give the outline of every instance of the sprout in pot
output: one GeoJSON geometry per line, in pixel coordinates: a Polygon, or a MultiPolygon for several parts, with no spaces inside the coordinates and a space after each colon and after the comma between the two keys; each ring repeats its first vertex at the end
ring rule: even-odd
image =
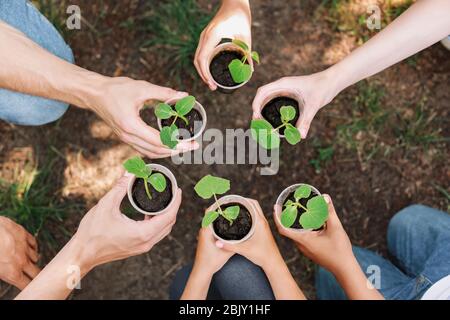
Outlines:
{"type": "Polygon", "coordinates": [[[241,40],[235,39],[228,43],[223,43],[224,49],[218,52],[212,60],[210,64],[210,73],[214,80],[220,85],[226,88],[233,88],[248,81],[251,77],[252,73],[252,69],[249,63],[249,58],[259,64],[260,60],[259,54],[255,51],[251,51],[246,43],[241,40]],[[239,47],[241,50],[232,49],[234,44],[234,48],[239,47]]]}
{"type": "Polygon", "coordinates": [[[295,126],[295,122],[293,123],[297,114],[296,110],[293,106],[290,105],[286,106],[281,106],[277,123],[279,124],[275,127],[268,121],[264,119],[254,119],[251,123],[251,135],[260,145],[266,149],[274,149],[279,148],[280,142],[280,134],[284,134],[285,139],[292,145],[297,144],[302,139],[299,130],[295,126]]]}
{"type": "Polygon", "coordinates": [[[303,229],[311,229],[316,230],[322,228],[328,218],[328,206],[323,196],[318,194],[308,185],[299,185],[287,198],[283,205],[283,210],[280,217],[281,224],[286,228],[303,229]]]}
{"type": "Polygon", "coordinates": [[[213,211],[206,212],[202,220],[202,227],[207,227],[212,224],[213,230],[217,236],[225,240],[241,240],[250,232],[253,222],[252,217],[248,209],[240,203],[229,203],[221,205],[216,195],[222,195],[230,190],[230,181],[222,178],[209,175],[207,175],[200,180],[195,186],[194,188],[198,196],[204,199],[209,199],[214,198],[217,209],[213,211]]]}
{"type": "Polygon", "coordinates": [[[132,187],[132,199],[137,206],[142,210],[146,212],[158,212],[166,208],[170,203],[173,197],[172,186],[169,178],[161,172],[156,172],[149,167],[140,157],[134,157],[127,160],[123,165],[125,169],[136,177],[132,187]]]}

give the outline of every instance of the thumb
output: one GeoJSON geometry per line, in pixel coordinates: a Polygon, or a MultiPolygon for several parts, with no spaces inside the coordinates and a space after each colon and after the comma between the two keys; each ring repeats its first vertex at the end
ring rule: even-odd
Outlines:
{"type": "Polygon", "coordinates": [[[297,124],[297,128],[299,129],[302,139],[306,138],[310,128],[311,123],[314,118],[316,114],[316,112],[315,111],[311,111],[305,108],[303,112],[304,113],[300,115],[300,118],[297,124]]]}
{"type": "Polygon", "coordinates": [[[329,214],[327,222],[327,229],[333,229],[337,227],[342,227],[342,225],[337,215],[331,198],[328,194],[323,194],[324,198],[328,205],[328,208],[329,214]]]}
{"type": "Polygon", "coordinates": [[[180,91],[177,91],[173,89],[166,87],[152,85],[146,93],[145,101],[146,100],[150,100],[155,99],[161,101],[166,101],[172,99],[180,99],[188,95],[188,93],[180,91]]]}
{"type": "Polygon", "coordinates": [[[235,253],[235,246],[232,245],[228,243],[226,243],[220,240],[217,240],[215,243],[216,247],[217,247],[226,251],[233,252],[235,253]]]}
{"type": "Polygon", "coordinates": [[[130,173],[125,173],[125,175],[120,178],[116,183],[112,189],[106,194],[104,198],[108,198],[116,204],[120,204],[124,196],[126,195],[129,181],[133,175],[129,174],[130,173]]]}

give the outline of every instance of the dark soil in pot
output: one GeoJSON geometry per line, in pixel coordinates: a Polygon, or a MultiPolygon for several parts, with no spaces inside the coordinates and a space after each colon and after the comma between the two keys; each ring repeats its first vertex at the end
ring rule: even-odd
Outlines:
{"type": "MultiPolygon", "coordinates": [[[[264,119],[265,119],[275,128],[279,127],[282,124],[280,112],[281,107],[286,106],[293,106],[296,110],[296,115],[294,119],[289,122],[295,127],[300,115],[300,114],[298,101],[294,99],[286,97],[278,97],[273,99],[263,107],[261,113],[264,119]]],[[[284,127],[278,131],[282,135],[284,135],[284,127]]]]}
{"type": "MultiPolygon", "coordinates": [[[[180,131],[180,137],[177,139],[182,140],[182,132],[188,131],[189,136],[184,138],[191,138],[200,131],[202,125],[203,119],[201,114],[197,109],[193,109],[185,116],[188,121],[188,125],[183,119],[179,118],[174,122],[180,131]],[[197,125],[194,124],[197,122],[197,125]]],[[[162,126],[170,126],[173,122],[174,117],[170,117],[172,118],[161,120],[162,126]]]]}
{"type": "Polygon", "coordinates": [[[213,227],[216,234],[221,238],[225,240],[240,240],[246,236],[249,232],[252,226],[252,218],[248,210],[243,206],[239,204],[235,203],[225,205],[221,206],[222,211],[231,206],[239,205],[240,211],[238,218],[235,220],[231,226],[230,225],[229,221],[224,218],[220,215],[213,223],[213,227]]]}
{"type": "Polygon", "coordinates": [[[234,81],[228,68],[228,66],[235,58],[240,60],[243,58],[243,54],[238,51],[226,50],[228,51],[222,51],[217,54],[212,60],[210,64],[210,71],[212,76],[216,82],[226,87],[233,87],[240,84],[234,81]]]}
{"type": "Polygon", "coordinates": [[[157,212],[162,210],[166,208],[170,203],[173,197],[172,186],[171,181],[163,174],[166,180],[167,186],[165,190],[161,192],[156,191],[149,183],[148,185],[149,189],[152,199],[149,199],[146,192],[143,179],[138,178],[135,181],[132,188],[132,197],[136,205],[141,209],[147,212],[157,212]]]}
{"type": "MultiPolygon", "coordinates": [[[[300,216],[305,212],[302,208],[298,208],[298,214],[296,219],[294,223],[290,228],[295,229],[302,229],[304,228],[300,225],[299,220],[300,216]]],[[[301,204],[305,207],[307,206],[307,202],[312,198],[318,195],[313,191],[312,191],[310,196],[308,198],[304,198],[300,200],[300,204],[301,204]]],[[[295,190],[291,193],[290,193],[288,197],[285,201],[285,203],[289,200],[293,201],[294,202],[296,201],[294,197],[295,190]]],[[[323,229],[323,227],[313,230],[316,231],[323,229]]],[[[284,210],[284,205],[283,208],[284,210]]]]}

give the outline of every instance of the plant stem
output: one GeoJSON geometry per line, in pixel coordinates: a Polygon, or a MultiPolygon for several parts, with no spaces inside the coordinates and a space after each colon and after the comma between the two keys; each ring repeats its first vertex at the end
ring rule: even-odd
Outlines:
{"type": "Polygon", "coordinates": [[[172,123],[171,126],[174,125],[179,115],[177,114],[176,114],[172,123]]]}
{"type": "Polygon", "coordinates": [[[301,208],[305,210],[305,211],[309,210],[301,204],[302,203],[296,202],[296,205],[301,208]]]}
{"type": "Polygon", "coordinates": [[[186,124],[187,126],[189,123],[186,117],[182,116],[183,115],[178,115],[186,124]]]}
{"type": "Polygon", "coordinates": [[[143,178],[144,182],[144,186],[145,186],[146,193],[149,199],[152,200],[152,199],[148,186],[147,178],[143,178]]]}
{"type": "Polygon", "coordinates": [[[215,201],[218,207],[219,214],[227,220],[230,224],[231,226],[233,223],[233,221],[227,218],[224,214],[221,208],[217,198],[216,194],[213,194],[214,196],[215,201]]]}
{"type": "Polygon", "coordinates": [[[277,131],[283,127],[287,125],[284,123],[283,124],[272,130],[272,132],[276,132],[277,131]]]}

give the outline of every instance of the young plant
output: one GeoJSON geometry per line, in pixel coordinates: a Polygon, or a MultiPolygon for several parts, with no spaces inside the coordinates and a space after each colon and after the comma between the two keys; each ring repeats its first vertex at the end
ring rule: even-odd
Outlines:
{"type": "Polygon", "coordinates": [[[284,131],[284,135],[286,139],[291,145],[294,145],[301,141],[301,136],[299,130],[289,122],[294,119],[296,115],[296,109],[292,106],[281,106],[280,112],[281,120],[282,124],[275,129],[267,120],[263,119],[258,119],[252,120],[251,125],[251,133],[253,138],[262,146],[267,149],[274,149],[279,148],[280,142],[280,138],[278,132],[281,128],[285,128],[284,131]]]}
{"type": "Polygon", "coordinates": [[[152,199],[148,185],[148,183],[158,192],[163,192],[166,188],[166,180],[163,174],[158,172],[153,174],[151,168],[147,167],[144,161],[140,157],[136,156],[127,160],[123,165],[126,170],[130,173],[136,176],[136,178],[140,178],[143,179],[146,193],[149,199],[152,199]]]}
{"type": "Polygon", "coordinates": [[[301,199],[309,198],[312,191],[311,186],[303,185],[297,188],[294,194],[295,202],[291,200],[286,201],[281,216],[281,222],[283,226],[290,228],[296,220],[298,215],[298,209],[300,208],[304,210],[299,219],[300,225],[305,229],[319,229],[324,225],[328,217],[328,206],[323,196],[316,196],[309,199],[305,207],[300,202],[301,199]]]}
{"type": "Polygon", "coordinates": [[[220,215],[228,221],[232,225],[235,219],[239,216],[240,208],[238,205],[228,207],[223,211],[218,202],[217,195],[222,195],[230,190],[230,181],[222,178],[209,175],[207,175],[200,180],[195,186],[194,189],[199,196],[204,199],[209,199],[214,197],[217,207],[217,211],[210,211],[206,213],[202,220],[202,227],[207,227],[217,219],[220,215]]]}
{"type": "Polygon", "coordinates": [[[250,65],[246,63],[250,57],[259,64],[260,60],[259,54],[255,51],[251,51],[246,43],[237,39],[235,39],[231,42],[244,50],[245,54],[241,59],[236,59],[232,60],[228,66],[228,68],[231,74],[232,78],[234,82],[239,84],[244,82],[250,79],[252,73],[252,69],[250,65]]]}
{"type": "Polygon", "coordinates": [[[195,97],[191,96],[188,96],[177,101],[175,105],[175,109],[167,103],[160,103],[156,106],[155,113],[156,117],[162,120],[169,119],[172,117],[174,118],[170,126],[166,126],[162,127],[160,134],[160,138],[163,144],[167,146],[172,149],[176,147],[178,143],[177,136],[178,138],[178,128],[175,123],[178,118],[182,119],[188,126],[189,122],[185,116],[192,110],[195,104],[195,97]]]}

